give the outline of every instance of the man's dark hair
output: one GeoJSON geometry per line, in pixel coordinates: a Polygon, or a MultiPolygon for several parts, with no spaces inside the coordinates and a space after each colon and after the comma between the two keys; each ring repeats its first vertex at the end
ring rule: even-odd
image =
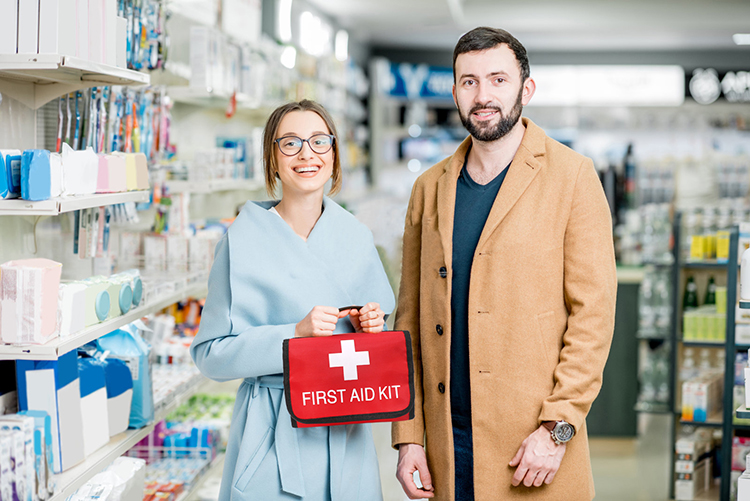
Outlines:
{"type": "Polygon", "coordinates": [[[522,78],[522,84],[530,75],[530,71],[528,58],[525,47],[512,35],[505,30],[487,27],[478,27],[464,34],[459,40],[455,47],[453,54],[453,69],[454,83],[456,80],[456,60],[459,55],[469,52],[482,51],[494,48],[499,45],[506,44],[513,52],[518,62],[522,78]]]}

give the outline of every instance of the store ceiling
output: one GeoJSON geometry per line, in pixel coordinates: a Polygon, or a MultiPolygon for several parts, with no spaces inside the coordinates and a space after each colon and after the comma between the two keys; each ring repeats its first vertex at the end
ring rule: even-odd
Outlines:
{"type": "Polygon", "coordinates": [[[485,0],[309,0],[324,12],[335,18],[357,38],[374,46],[451,49],[462,33],[476,26],[487,25],[501,27],[510,31],[531,51],[620,51],[722,49],[746,50],[750,59],[750,47],[737,47],[732,40],[733,33],[750,33],[750,0],[638,0],[620,1],[584,0],[527,0],[523,1],[485,0]]]}

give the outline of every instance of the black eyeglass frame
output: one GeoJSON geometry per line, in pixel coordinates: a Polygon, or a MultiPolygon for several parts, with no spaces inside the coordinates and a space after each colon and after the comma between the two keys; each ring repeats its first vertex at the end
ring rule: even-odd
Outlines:
{"type": "Polygon", "coordinates": [[[327,134],[322,133],[318,134],[315,134],[306,139],[301,138],[297,136],[291,135],[284,136],[273,141],[278,146],[279,150],[283,155],[288,156],[292,156],[297,155],[301,152],[304,147],[304,143],[307,142],[308,145],[313,152],[321,155],[329,152],[333,147],[337,138],[331,134],[327,134]],[[290,154],[285,153],[280,145],[280,141],[293,138],[302,141],[298,151],[290,154]],[[324,151],[317,151],[313,146],[310,140],[319,136],[325,136],[331,139],[331,142],[328,148],[324,151]]]}

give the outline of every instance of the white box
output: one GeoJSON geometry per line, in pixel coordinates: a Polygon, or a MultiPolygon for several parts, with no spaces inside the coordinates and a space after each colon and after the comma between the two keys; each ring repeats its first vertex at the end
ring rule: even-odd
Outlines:
{"type": "Polygon", "coordinates": [[[18,0],[5,0],[0,3],[0,54],[13,54],[17,53],[17,41],[18,4],[18,0]]]}
{"type": "Polygon", "coordinates": [[[104,0],[88,0],[89,10],[89,60],[98,63],[103,63],[104,59],[103,55],[104,51],[104,0]]]}
{"type": "Polygon", "coordinates": [[[89,60],[89,11],[88,0],[76,0],[76,56],[81,59],[85,60],[89,60]]]}
{"type": "Polygon", "coordinates": [[[113,66],[117,66],[117,6],[115,0],[105,0],[104,7],[104,49],[103,62],[108,65],[113,66]]]}
{"type": "Polygon", "coordinates": [[[736,501],[750,501],[750,472],[744,472],[738,480],[737,485],[737,494],[736,501]]]}
{"type": "Polygon", "coordinates": [[[127,68],[127,38],[129,34],[127,32],[127,19],[118,16],[115,23],[116,27],[115,34],[116,32],[116,56],[115,58],[116,66],[122,68],[127,68]]]}
{"type": "Polygon", "coordinates": [[[76,56],[76,0],[39,0],[39,54],[55,54],[71,56],[76,56]]]}
{"type": "Polygon", "coordinates": [[[38,0],[20,0],[18,4],[18,54],[34,54],[38,53],[39,16],[39,4],[38,0]]]}
{"type": "Polygon", "coordinates": [[[16,365],[19,405],[22,410],[38,410],[47,412],[51,417],[53,462],[55,473],[66,470],[84,459],[84,436],[80,390],[80,381],[78,376],[77,353],[73,350],[54,361],[37,361],[17,360],[16,365]]]}
{"type": "Polygon", "coordinates": [[[697,497],[700,493],[704,492],[706,486],[705,483],[707,460],[703,460],[696,464],[694,473],[678,473],[675,482],[675,501],[691,501],[697,497]]]}

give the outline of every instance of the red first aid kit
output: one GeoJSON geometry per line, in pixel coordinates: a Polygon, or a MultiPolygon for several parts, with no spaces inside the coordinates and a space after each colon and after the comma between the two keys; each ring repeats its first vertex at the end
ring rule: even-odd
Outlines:
{"type": "Polygon", "coordinates": [[[325,337],[296,338],[285,340],[283,346],[285,399],[287,407],[292,418],[292,425],[299,428],[373,422],[409,420],[414,418],[414,388],[412,351],[410,333],[402,331],[387,331],[378,333],[363,333],[341,334],[325,337]]]}

